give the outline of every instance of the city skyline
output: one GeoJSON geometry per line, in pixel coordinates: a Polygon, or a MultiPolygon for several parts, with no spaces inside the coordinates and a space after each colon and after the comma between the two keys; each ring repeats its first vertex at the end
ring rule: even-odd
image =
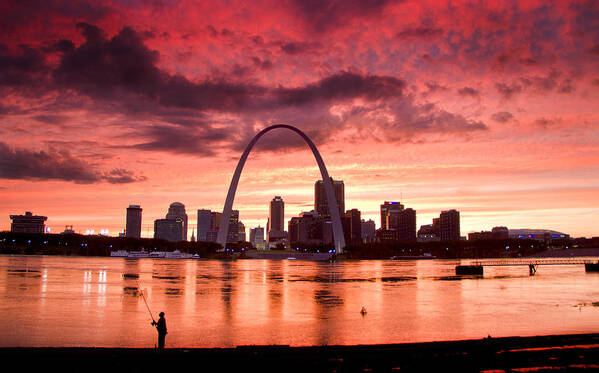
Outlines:
{"type": "MultiPolygon", "coordinates": [[[[189,211],[188,237],[196,226],[196,209],[222,210],[228,184],[242,150],[256,132],[276,122],[296,126],[310,136],[318,147],[332,177],[345,182],[345,209],[360,209],[362,219],[373,219],[379,229],[381,201],[399,201],[417,212],[417,225],[429,224],[442,210],[459,210],[461,235],[496,227],[554,229],[574,236],[599,236],[599,110],[596,104],[599,88],[599,4],[590,1],[473,3],[466,2],[352,2],[350,7],[334,0],[313,9],[298,1],[255,5],[242,3],[162,4],[75,1],[74,7],[57,0],[38,8],[11,3],[0,14],[4,36],[0,56],[0,201],[0,230],[10,230],[10,215],[28,211],[47,217],[46,226],[56,233],[71,225],[79,232],[108,230],[114,236],[125,228],[124,209],[131,204],[143,207],[142,237],[151,237],[153,221],[164,217],[164,206],[180,200],[189,211]]],[[[239,211],[247,228],[266,225],[268,202],[277,194],[285,198],[285,221],[313,208],[314,181],[321,178],[309,150],[294,133],[268,133],[249,157],[233,208],[239,211]]]]}

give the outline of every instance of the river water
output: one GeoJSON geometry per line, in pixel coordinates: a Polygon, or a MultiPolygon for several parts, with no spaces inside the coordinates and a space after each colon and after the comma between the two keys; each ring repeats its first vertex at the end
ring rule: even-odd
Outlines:
{"type": "Polygon", "coordinates": [[[107,347],[153,347],[156,342],[156,330],[150,326],[151,318],[139,290],[144,291],[155,319],[160,311],[165,311],[169,334],[166,339],[166,347],[225,347],[280,344],[293,346],[369,344],[468,339],[488,337],[599,332],[599,273],[586,273],[582,265],[540,266],[535,276],[529,276],[528,267],[485,267],[484,277],[455,277],[455,267],[460,261],[438,260],[404,261],[353,261],[330,263],[290,260],[244,260],[230,261],[102,258],[96,257],[0,256],[0,347],[88,346],[107,347]],[[126,278],[123,274],[139,274],[139,279],[126,278]],[[362,305],[368,313],[361,315],[362,305]]]}

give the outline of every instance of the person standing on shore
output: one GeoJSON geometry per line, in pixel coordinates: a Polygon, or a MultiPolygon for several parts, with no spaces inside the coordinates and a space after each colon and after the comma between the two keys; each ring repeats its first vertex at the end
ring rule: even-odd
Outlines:
{"type": "Polygon", "coordinates": [[[152,326],[156,326],[158,333],[158,347],[159,349],[163,349],[165,344],[165,337],[167,333],[166,321],[164,317],[165,313],[164,312],[160,312],[158,322],[152,321],[152,326]]]}

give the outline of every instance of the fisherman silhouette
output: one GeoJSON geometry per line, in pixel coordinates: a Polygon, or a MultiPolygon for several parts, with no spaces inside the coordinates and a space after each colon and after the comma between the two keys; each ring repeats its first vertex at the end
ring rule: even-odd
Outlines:
{"type": "Polygon", "coordinates": [[[164,312],[160,312],[158,322],[152,321],[151,325],[156,326],[158,333],[158,348],[163,349],[165,344],[165,337],[167,333],[166,321],[164,317],[165,313],[164,312]]]}

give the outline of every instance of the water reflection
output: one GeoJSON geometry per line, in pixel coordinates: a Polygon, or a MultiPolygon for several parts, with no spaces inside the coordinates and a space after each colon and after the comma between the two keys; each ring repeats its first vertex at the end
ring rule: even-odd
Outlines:
{"type": "Polygon", "coordinates": [[[549,266],[532,277],[520,268],[491,268],[481,277],[455,277],[455,261],[366,261],[327,263],[296,261],[243,260],[231,261],[145,259],[0,256],[0,346],[105,346],[152,347],[155,343],[155,329],[150,326],[151,316],[139,294],[144,292],[153,317],[164,310],[169,324],[168,344],[172,347],[228,347],[247,344],[279,344],[302,345],[395,343],[411,341],[481,338],[490,335],[532,335],[556,333],[599,331],[599,276],[588,274],[579,266],[549,266]],[[367,308],[366,315],[359,313],[363,305],[367,308]]]}

